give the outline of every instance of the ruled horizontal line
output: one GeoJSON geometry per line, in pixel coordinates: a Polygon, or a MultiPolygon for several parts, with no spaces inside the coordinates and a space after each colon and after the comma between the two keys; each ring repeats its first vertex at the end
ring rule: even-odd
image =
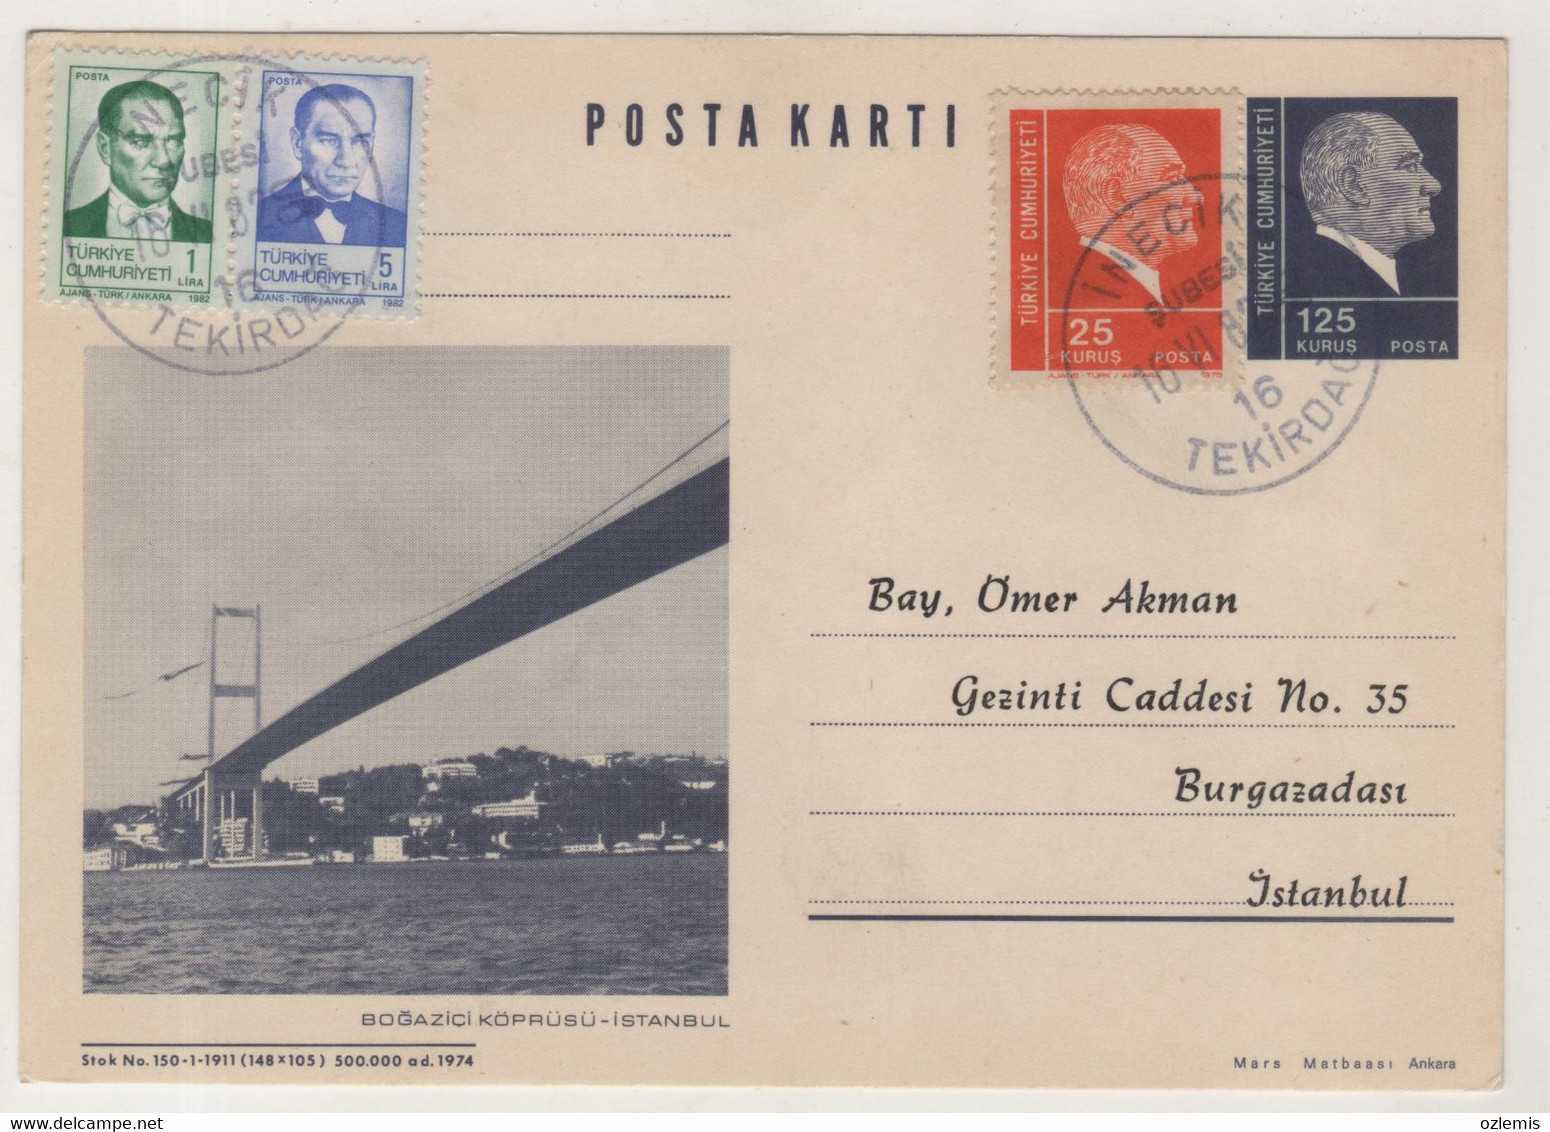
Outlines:
{"type": "Polygon", "coordinates": [[[1241,906],[1246,902],[1242,899],[1228,900],[1121,900],[989,899],[889,899],[872,900],[850,899],[810,899],[809,905],[933,905],[937,906],[960,905],[994,905],[1005,906],[1050,905],[1125,906],[1180,906],[1184,905],[1241,906]]]}
{"type": "Polygon", "coordinates": [[[733,297],[727,293],[561,293],[539,292],[422,292],[419,297],[430,299],[485,299],[562,300],[724,300],[733,297]]]}
{"type": "Polygon", "coordinates": [[[807,920],[815,922],[978,923],[1040,922],[1049,923],[1196,923],[1311,924],[1453,924],[1453,916],[1288,916],[1266,915],[1180,915],[1026,914],[986,914],[964,913],[943,914],[909,913],[808,913],[807,920]]]}
{"type": "Polygon", "coordinates": [[[1331,812],[1253,811],[1232,812],[1171,810],[1163,811],[975,810],[809,810],[809,816],[907,817],[1165,817],[1212,818],[1454,818],[1456,812],[1419,811],[1415,812],[1331,812]]]}
{"type": "Polygon", "coordinates": [[[1316,641],[1456,641],[1455,635],[1368,635],[1308,634],[1218,634],[1086,633],[990,632],[922,632],[813,632],[808,635],[815,639],[863,639],[886,638],[915,639],[1095,639],[1118,640],[1146,639],[1159,640],[1291,640],[1316,641]]]}
{"type": "Polygon", "coordinates": [[[817,728],[1027,728],[1100,729],[1374,729],[1397,730],[1456,730],[1456,724],[1356,723],[1229,723],[1191,722],[1011,722],[990,721],[984,722],[961,721],[810,721],[810,726],[817,728]]]}
{"type": "Polygon", "coordinates": [[[652,239],[732,239],[732,232],[657,232],[635,231],[493,230],[440,230],[423,232],[426,237],[487,237],[510,238],[629,238],[652,239]]]}
{"type": "MultiPolygon", "coordinates": [[[[888,899],[871,900],[851,899],[812,899],[807,902],[811,905],[839,906],[850,905],[921,905],[944,906],[959,905],[1032,906],[1037,905],[1056,906],[1242,906],[1246,903],[1244,899],[1224,900],[1073,900],[1039,899],[888,899]]],[[[1453,901],[1413,901],[1406,904],[1417,907],[1454,907],[1453,901]]]]}

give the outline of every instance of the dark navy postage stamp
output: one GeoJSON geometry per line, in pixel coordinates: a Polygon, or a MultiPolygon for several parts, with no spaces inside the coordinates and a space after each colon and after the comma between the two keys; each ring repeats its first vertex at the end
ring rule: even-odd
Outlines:
{"type": "Polygon", "coordinates": [[[1249,165],[1251,286],[1248,310],[1249,359],[1454,359],[1459,350],[1457,99],[1449,98],[1254,98],[1248,99],[1247,138],[1249,165]]]}

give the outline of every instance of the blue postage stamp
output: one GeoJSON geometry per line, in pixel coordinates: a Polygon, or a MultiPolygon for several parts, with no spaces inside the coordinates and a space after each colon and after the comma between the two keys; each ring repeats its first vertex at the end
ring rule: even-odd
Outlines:
{"type": "Polygon", "coordinates": [[[395,73],[376,67],[302,71],[290,67],[262,70],[256,221],[251,236],[257,298],[277,302],[300,299],[329,304],[372,305],[384,311],[401,310],[413,293],[414,243],[410,238],[412,219],[416,220],[416,76],[412,73],[395,73]]]}
{"type": "Polygon", "coordinates": [[[1456,359],[1459,351],[1457,99],[1453,98],[1250,98],[1247,109],[1249,247],[1248,358],[1253,359],[1323,360],[1456,359]]]}
{"type": "Polygon", "coordinates": [[[172,313],[203,309],[310,317],[351,314],[406,318],[415,315],[426,70],[422,61],[218,54],[201,56],[65,48],[54,53],[49,195],[41,287],[45,300],[97,306],[150,306],[172,313]]]}

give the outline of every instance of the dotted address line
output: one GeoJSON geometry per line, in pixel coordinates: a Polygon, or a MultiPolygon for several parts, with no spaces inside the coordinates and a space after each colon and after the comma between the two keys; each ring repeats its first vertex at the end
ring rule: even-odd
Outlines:
{"type": "Polygon", "coordinates": [[[1160,640],[1277,640],[1330,641],[1456,641],[1455,635],[1371,635],[1303,634],[1107,633],[933,632],[813,632],[808,635],[815,639],[997,639],[1126,640],[1137,639],[1160,640]]]}
{"type": "Polygon", "coordinates": [[[548,292],[422,292],[420,297],[430,299],[513,299],[536,300],[552,299],[571,300],[724,300],[733,297],[728,293],[570,293],[548,292]]]}
{"type": "Polygon", "coordinates": [[[1177,722],[972,722],[944,721],[810,721],[810,727],[825,728],[1052,728],[1079,729],[1384,729],[1407,730],[1455,730],[1455,724],[1409,723],[1239,723],[1177,722]]]}
{"type": "Polygon", "coordinates": [[[490,237],[513,238],[628,238],[651,239],[732,239],[732,232],[644,232],[622,231],[578,231],[500,230],[440,230],[423,232],[427,237],[490,237]]]}

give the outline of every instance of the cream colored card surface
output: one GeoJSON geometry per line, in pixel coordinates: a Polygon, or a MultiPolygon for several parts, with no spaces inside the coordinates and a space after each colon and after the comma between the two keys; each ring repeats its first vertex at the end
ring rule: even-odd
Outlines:
{"type": "Polygon", "coordinates": [[[26,131],[22,1072],[28,1080],[126,1083],[715,1084],[1350,1090],[1495,1089],[1502,1077],[1506,48],[1492,41],[49,34],[30,39],[26,131]]]}

